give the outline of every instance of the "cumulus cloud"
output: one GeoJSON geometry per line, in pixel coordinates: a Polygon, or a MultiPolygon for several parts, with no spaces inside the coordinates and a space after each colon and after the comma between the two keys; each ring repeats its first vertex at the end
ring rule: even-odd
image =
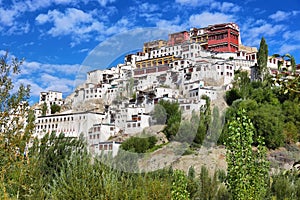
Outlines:
{"type": "Polygon", "coordinates": [[[232,15],[227,15],[223,13],[217,12],[212,13],[210,12],[204,12],[200,14],[191,15],[189,19],[189,26],[192,27],[205,27],[209,25],[221,23],[232,22],[233,22],[237,19],[232,15]]]}
{"type": "Polygon", "coordinates": [[[180,24],[181,20],[179,16],[177,16],[172,20],[167,20],[161,19],[156,22],[156,27],[160,29],[168,30],[170,33],[173,32],[181,31],[186,29],[187,28],[186,25],[188,24],[180,24]]]}
{"type": "Polygon", "coordinates": [[[115,2],[115,0],[98,0],[98,1],[100,5],[105,7],[107,4],[115,2]]]}
{"type": "Polygon", "coordinates": [[[292,11],[288,12],[280,11],[280,10],[275,13],[269,16],[269,18],[277,22],[282,21],[284,21],[290,18],[291,17],[298,15],[300,12],[298,11],[292,11]]]}
{"type": "Polygon", "coordinates": [[[218,2],[214,2],[211,4],[211,8],[214,9],[216,9],[222,12],[236,12],[240,11],[241,7],[235,4],[228,2],[221,2],[223,3],[218,2]]]}
{"type": "Polygon", "coordinates": [[[143,3],[139,4],[138,8],[140,12],[145,12],[149,13],[147,12],[152,12],[156,11],[160,9],[158,5],[149,3],[147,2],[148,3],[143,3]]]}
{"type": "Polygon", "coordinates": [[[48,11],[48,14],[39,14],[36,18],[37,23],[41,25],[47,23],[53,24],[53,26],[47,33],[53,36],[53,37],[65,35],[70,35],[75,41],[79,42],[82,40],[89,40],[91,36],[90,37],[89,33],[94,32],[101,32],[104,28],[104,24],[98,21],[94,18],[93,13],[87,13],[81,10],[74,8],[68,8],[64,13],[57,10],[48,11]]]}
{"type": "Polygon", "coordinates": [[[268,23],[263,20],[259,20],[253,21],[255,20],[249,20],[249,21],[245,23],[242,27],[241,35],[245,45],[256,46],[258,46],[260,41],[261,37],[266,37],[270,38],[278,34],[280,34],[284,31],[285,31],[287,27],[284,25],[279,25],[281,24],[276,25],[269,23],[268,23]]]}
{"type": "MultiPolygon", "coordinates": [[[[42,63],[33,61],[27,62],[29,61],[24,61],[20,67],[21,73],[12,75],[13,82],[15,87],[14,88],[14,93],[21,84],[26,85],[30,85],[31,91],[30,95],[33,99],[37,99],[42,91],[54,90],[63,92],[64,95],[69,95],[73,90],[75,86],[75,80],[79,70],[82,66],[78,64],[71,65],[69,64],[56,64],[42,63]]],[[[0,49],[0,56],[4,56],[6,53],[6,51],[0,49]]],[[[8,54],[8,61],[15,57],[13,54],[8,54]]]]}

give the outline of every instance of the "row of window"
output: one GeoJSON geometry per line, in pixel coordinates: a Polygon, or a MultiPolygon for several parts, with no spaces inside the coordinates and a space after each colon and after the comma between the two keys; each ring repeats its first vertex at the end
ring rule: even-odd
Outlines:
{"type": "MultiPolygon", "coordinates": [[[[226,66],[226,69],[228,69],[232,70],[232,66],[226,66]]],[[[220,66],[217,66],[217,69],[220,69],[220,66]]]]}
{"type": "Polygon", "coordinates": [[[112,146],[113,148],[112,144],[99,144],[99,150],[112,150],[112,146]]]}
{"type": "MultiPolygon", "coordinates": [[[[61,117],[53,118],[55,117],[51,118],[47,119],[48,118],[44,119],[38,119],[38,123],[44,123],[59,122],[74,121],[74,117],[72,116],[68,117],[61,117]]],[[[84,119],[85,119],[85,116],[79,116],[79,120],[84,119]]]]}
{"type": "MultiPolygon", "coordinates": [[[[94,95],[94,97],[91,95],[89,96],[85,96],[86,100],[88,98],[96,98],[98,97],[98,95],[94,95]]],[[[103,96],[99,95],[99,98],[103,98],[101,97],[103,96]]]]}
{"type": "Polygon", "coordinates": [[[127,126],[127,128],[130,128],[133,127],[131,128],[140,127],[140,123],[128,123],[127,126]],[[131,127],[131,125],[132,125],[132,126],[131,127]]]}
{"type": "MultiPolygon", "coordinates": [[[[93,130],[93,132],[100,132],[101,128],[99,125],[98,127],[94,127],[93,130]]],[[[114,127],[110,127],[110,131],[113,131],[114,129],[114,127]]]]}
{"type": "Polygon", "coordinates": [[[209,36],[209,40],[221,40],[227,38],[228,38],[228,34],[226,33],[222,34],[221,34],[209,36]]]}
{"type": "MultiPolygon", "coordinates": [[[[231,73],[227,72],[226,73],[227,76],[232,76],[234,74],[230,72],[231,73]]],[[[218,71],[218,75],[224,75],[224,73],[222,72],[219,73],[218,71]]]]}

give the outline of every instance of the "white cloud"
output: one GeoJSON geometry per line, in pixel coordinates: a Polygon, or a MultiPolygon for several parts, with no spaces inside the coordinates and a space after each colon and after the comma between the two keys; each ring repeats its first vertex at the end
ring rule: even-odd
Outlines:
{"type": "Polygon", "coordinates": [[[223,3],[218,2],[214,2],[211,4],[211,8],[214,9],[220,10],[222,12],[236,12],[240,11],[241,7],[235,4],[228,2],[221,2],[223,3]]]}
{"type": "Polygon", "coordinates": [[[269,37],[269,39],[272,37],[281,33],[286,29],[286,26],[284,25],[276,25],[264,22],[264,21],[259,20],[253,21],[255,20],[250,20],[243,25],[241,32],[242,37],[244,45],[257,46],[258,46],[261,39],[261,37],[269,37]]]}
{"type": "Polygon", "coordinates": [[[125,31],[129,29],[133,25],[132,22],[131,22],[126,18],[124,17],[122,18],[115,23],[115,24],[111,26],[106,29],[105,34],[109,35],[114,34],[120,33],[125,31]]]}
{"type": "Polygon", "coordinates": [[[280,11],[280,10],[275,13],[269,16],[269,18],[277,22],[282,21],[284,21],[290,18],[290,17],[298,15],[300,12],[298,11],[294,11],[288,12],[280,11]]]}
{"type": "Polygon", "coordinates": [[[30,84],[31,88],[31,96],[36,97],[38,96],[40,92],[44,91],[53,90],[57,90],[62,92],[65,94],[69,94],[71,93],[75,83],[75,78],[81,66],[77,64],[73,65],[63,64],[60,65],[56,64],[51,64],[35,62],[29,62],[25,61],[21,67],[21,73],[14,77],[16,86],[20,85],[22,83],[26,85],[30,84]]]}
{"type": "Polygon", "coordinates": [[[112,3],[116,1],[114,0],[98,0],[99,4],[104,7],[109,3],[112,3]]]}
{"type": "Polygon", "coordinates": [[[53,27],[46,32],[54,37],[59,36],[70,35],[75,43],[79,43],[83,40],[88,41],[91,37],[91,32],[100,32],[105,30],[104,23],[97,21],[93,15],[93,12],[87,13],[81,10],[73,8],[69,8],[63,13],[57,10],[48,11],[48,14],[41,14],[36,17],[36,21],[41,25],[47,23],[52,23],[53,27]]]}
{"type": "Polygon", "coordinates": [[[17,16],[18,12],[15,10],[11,10],[0,8],[0,23],[5,26],[12,26],[14,23],[14,21],[17,16]]]}
{"type": "Polygon", "coordinates": [[[292,55],[292,52],[297,50],[298,52],[300,49],[300,44],[284,44],[279,48],[279,52],[277,53],[284,55],[282,54],[291,53],[292,55]]]}
{"type": "Polygon", "coordinates": [[[285,28],[285,26],[283,25],[273,25],[268,23],[257,27],[253,27],[249,30],[248,31],[249,35],[253,36],[254,37],[261,35],[264,36],[274,36],[274,35],[279,33],[279,32],[284,30],[285,28]]]}
{"type": "Polygon", "coordinates": [[[156,27],[160,29],[167,30],[169,31],[169,33],[180,31],[182,31],[186,29],[187,28],[186,24],[180,24],[180,18],[181,17],[177,16],[172,20],[165,20],[161,19],[156,22],[156,27]]]}
{"type": "Polygon", "coordinates": [[[292,41],[290,40],[300,41],[300,30],[296,30],[298,31],[292,31],[294,32],[288,31],[283,34],[283,38],[286,40],[292,41]]]}
{"type": "Polygon", "coordinates": [[[200,6],[209,5],[215,1],[213,0],[176,0],[175,2],[180,4],[182,5],[195,7],[193,6],[200,6]]]}
{"type": "Polygon", "coordinates": [[[232,15],[228,15],[221,13],[217,12],[213,13],[208,12],[204,12],[200,14],[191,15],[189,19],[189,23],[190,27],[205,27],[209,25],[221,23],[233,22],[237,19],[232,15]]]}
{"type": "Polygon", "coordinates": [[[158,5],[149,3],[147,2],[148,3],[143,3],[139,4],[138,9],[140,12],[147,12],[147,13],[156,11],[160,9],[158,5]]]}
{"type": "MultiPolygon", "coordinates": [[[[78,72],[82,65],[77,64],[73,65],[65,64],[56,64],[42,63],[33,61],[29,62],[25,60],[20,67],[21,73],[12,75],[13,82],[15,87],[14,92],[16,92],[17,88],[22,84],[26,85],[30,85],[31,91],[30,96],[36,99],[42,91],[55,90],[61,91],[65,95],[70,94],[74,88],[75,84],[75,79],[78,72]]],[[[0,56],[4,56],[6,53],[6,51],[0,49],[0,56]]],[[[15,57],[13,54],[8,54],[8,61],[15,57]]]]}
{"type": "Polygon", "coordinates": [[[22,74],[25,75],[37,73],[42,73],[57,74],[61,74],[76,75],[77,72],[80,67],[80,65],[76,64],[75,65],[63,64],[48,64],[36,62],[30,62],[24,61],[23,65],[21,67],[22,74]]]}

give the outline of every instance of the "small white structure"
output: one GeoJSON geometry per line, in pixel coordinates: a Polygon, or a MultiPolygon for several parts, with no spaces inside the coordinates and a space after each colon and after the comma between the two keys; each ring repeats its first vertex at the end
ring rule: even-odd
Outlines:
{"type": "Polygon", "coordinates": [[[121,143],[113,141],[109,141],[107,142],[100,142],[96,144],[91,145],[91,150],[95,155],[99,155],[104,154],[104,155],[111,154],[113,158],[114,157],[116,156],[120,147],[121,143]]]}
{"type": "Polygon", "coordinates": [[[55,104],[60,106],[64,104],[63,98],[62,96],[62,92],[55,91],[51,91],[51,90],[47,92],[40,92],[39,105],[43,105],[45,102],[47,106],[47,109],[46,114],[49,115],[51,114],[51,106],[55,104]]]}

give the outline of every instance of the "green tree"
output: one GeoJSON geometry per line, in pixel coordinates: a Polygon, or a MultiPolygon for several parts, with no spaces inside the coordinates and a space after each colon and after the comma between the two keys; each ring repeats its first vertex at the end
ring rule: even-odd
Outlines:
{"type": "Polygon", "coordinates": [[[157,141],[156,137],[154,136],[150,136],[148,137],[131,137],[123,142],[121,146],[121,148],[125,150],[125,151],[129,151],[137,153],[144,153],[148,150],[154,147],[157,141]]]}
{"type": "Polygon", "coordinates": [[[224,121],[222,120],[222,116],[220,116],[220,113],[218,107],[214,107],[213,109],[212,122],[211,120],[208,136],[209,134],[209,141],[214,142],[212,143],[217,143],[219,137],[222,131],[224,121]]]}
{"type": "Polygon", "coordinates": [[[211,116],[210,99],[206,96],[204,96],[204,98],[206,101],[206,105],[201,107],[200,110],[200,118],[196,134],[193,143],[194,141],[194,145],[199,146],[197,145],[202,145],[206,135],[207,135],[211,121],[211,116]]]}
{"type": "Polygon", "coordinates": [[[67,137],[62,133],[57,136],[55,132],[50,133],[52,134],[47,133],[41,140],[35,139],[33,146],[29,150],[31,155],[30,162],[35,164],[34,173],[38,174],[33,181],[34,186],[36,190],[31,197],[37,199],[44,198],[46,194],[45,192],[49,191],[49,186],[51,186],[55,177],[55,174],[60,172],[63,167],[71,158],[72,154],[77,153],[82,153],[86,152],[86,145],[83,136],[76,138],[67,137]]]}
{"type": "Polygon", "coordinates": [[[197,131],[198,128],[197,125],[199,122],[199,117],[193,112],[192,111],[192,116],[190,120],[190,121],[185,120],[181,122],[181,124],[178,130],[178,132],[174,138],[174,140],[181,142],[185,142],[189,144],[191,144],[195,138],[197,131]]]}
{"type": "Polygon", "coordinates": [[[233,104],[232,103],[236,100],[240,99],[242,97],[239,91],[237,90],[239,89],[234,88],[228,91],[226,91],[225,98],[226,102],[229,106],[233,104]]]}
{"type": "Polygon", "coordinates": [[[172,200],[188,200],[189,198],[189,194],[187,190],[187,178],[183,172],[179,170],[175,170],[173,173],[172,192],[172,200]]]}
{"type": "Polygon", "coordinates": [[[228,127],[228,131],[229,135],[226,144],[226,150],[227,148],[226,158],[228,165],[227,185],[229,190],[232,195],[233,199],[256,199],[264,199],[266,192],[268,176],[269,166],[266,160],[266,150],[264,146],[264,143],[261,137],[258,138],[258,144],[256,152],[252,150],[253,141],[253,137],[255,129],[252,123],[247,115],[245,110],[239,110],[229,123],[228,127]]]}
{"type": "Polygon", "coordinates": [[[273,149],[283,146],[284,144],[285,139],[283,134],[284,118],[280,106],[277,106],[269,104],[262,104],[257,110],[253,111],[252,115],[252,119],[255,129],[256,129],[255,133],[255,140],[260,136],[264,137],[265,141],[267,147],[273,149]]]}
{"type": "Polygon", "coordinates": [[[177,102],[173,102],[162,100],[160,100],[159,103],[165,109],[166,115],[166,123],[167,125],[165,129],[164,128],[164,132],[168,139],[173,139],[176,135],[179,129],[181,120],[181,110],[179,109],[179,105],[177,102]]]}
{"type": "Polygon", "coordinates": [[[249,75],[247,71],[239,71],[235,74],[234,83],[233,81],[234,88],[237,88],[241,97],[241,98],[245,99],[249,96],[250,84],[250,80],[249,75]]]}
{"type": "Polygon", "coordinates": [[[284,70],[282,71],[287,71],[289,66],[284,64],[286,63],[285,62],[289,61],[291,64],[292,71],[294,71],[296,66],[294,57],[292,55],[288,54],[281,55],[279,54],[274,54],[273,53],[272,58],[277,58],[278,60],[277,64],[278,68],[279,71],[284,70]]]}
{"type": "Polygon", "coordinates": [[[28,112],[30,111],[28,101],[30,90],[29,86],[24,86],[22,83],[16,90],[14,87],[12,76],[16,75],[20,73],[20,67],[23,61],[19,61],[16,57],[9,60],[7,52],[5,55],[1,56],[0,61],[0,199],[13,199],[23,197],[24,188],[28,187],[25,178],[28,172],[29,166],[27,162],[27,145],[29,142],[33,131],[34,125],[33,126],[34,117],[28,112]]]}
{"type": "Polygon", "coordinates": [[[42,112],[42,116],[46,116],[48,107],[47,106],[46,102],[45,101],[42,106],[42,110],[41,108],[42,112]]]}
{"type": "Polygon", "coordinates": [[[166,123],[167,115],[166,111],[162,105],[158,104],[156,104],[154,108],[153,114],[153,118],[155,119],[157,124],[162,124],[162,125],[166,123]]]}
{"type": "Polygon", "coordinates": [[[56,114],[54,113],[60,112],[61,108],[59,105],[55,104],[53,104],[53,106],[52,104],[50,108],[51,110],[51,114],[56,114]]]}
{"type": "Polygon", "coordinates": [[[268,45],[267,45],[264,37],[262,37],[260,44],[260,46],[257,55],[257,65],[258,63],[257,70],[257,77],[254,79],[260,79],[258,80],[264,81],[265,76],[267,72],[267,68],[268,54],[268,45]]]}

